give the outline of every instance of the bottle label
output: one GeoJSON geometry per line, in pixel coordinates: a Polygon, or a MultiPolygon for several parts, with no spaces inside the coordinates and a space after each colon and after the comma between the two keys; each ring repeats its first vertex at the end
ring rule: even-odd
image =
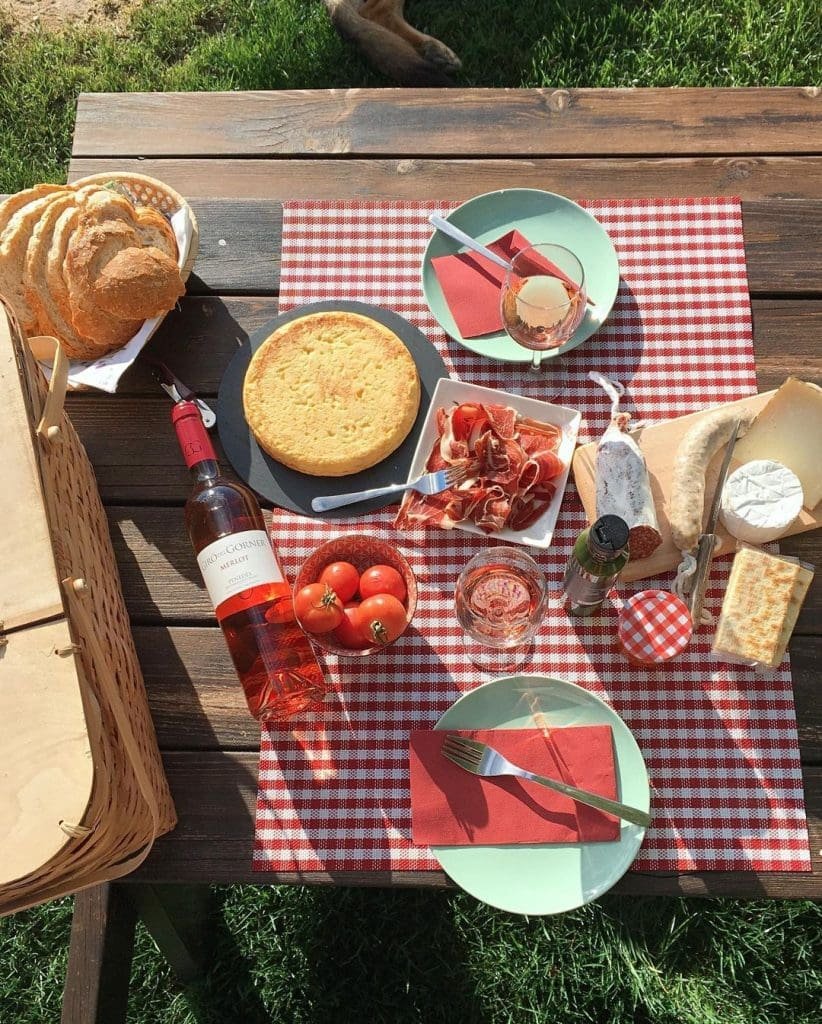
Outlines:
{"type": "Polygon", "coordinates": [[[261,585],[283,582],[284,578],[275,557],[269,538],[264,530],[251,530],[235,533],[221,538],[204,547],[196,557],[208,592],[214,607],[218,608],[222,603],[238,594],[261,585]]]}

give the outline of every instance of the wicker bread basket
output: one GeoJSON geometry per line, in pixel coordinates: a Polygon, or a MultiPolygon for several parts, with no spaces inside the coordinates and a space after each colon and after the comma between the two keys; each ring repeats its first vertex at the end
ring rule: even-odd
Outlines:
{"type": "Polygon", "coordinates": [[[6,531],[0,534],[0,829],[0,913],[7,913],[127,874],[143,860],[157,836],[175,827],[175,813],[164,774],[124,602],[106,519],[88,456],[63,409],[68,362],[56,343],[51,385],[47,383],[4,303],[0,302],[0,428],[4,438],[0,459],[4,479],[3,508],[6,531]]]}
{"type": "Polygon", "coordinates": [[[103,186],[114,184],[126,189],[137,205],[151,206],[169,218],[182,209],[186,209],[192,226],[191,241],[186,252],[180,254],[180,270],[183,282],[186,282],[192,270],[197,256],[199,241],[199,231],[196,217],[185,199],[168,185],[148,176],[130,172],[110,172],[91,175],[71,182],[70,187],[78,189],[91,184],[103,186]]]}

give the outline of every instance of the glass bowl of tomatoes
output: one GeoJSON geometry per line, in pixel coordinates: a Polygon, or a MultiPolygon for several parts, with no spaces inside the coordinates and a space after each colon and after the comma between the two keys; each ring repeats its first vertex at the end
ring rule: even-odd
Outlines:
{"type": "Polygon", "coordinates": [[[390,646],[407,628],[415,612],[417,600],[417,585],[411,566],[396,547],[375,537],[364,535],[341,535],[320,546],[303,564],[294,582],[294,607],[297,620],[303,630],[322,650],[344,657],[371,655],[390,646]]]}

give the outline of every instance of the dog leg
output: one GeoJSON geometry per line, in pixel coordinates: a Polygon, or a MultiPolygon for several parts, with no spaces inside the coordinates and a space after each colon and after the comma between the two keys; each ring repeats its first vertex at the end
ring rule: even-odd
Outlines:
{"type": "Polygon", "coordinates": [[[399,20],[413,36],[414,42],[377,21],[363,16],[362,11],[367,8],[370,0],[324,0],[333,24],[341,36],[357,45],[377,70],[402,84],[429,86],[447,86],[452,84],[445,71],[460,67],[459,61],[448,48],[431,37],[419,33],[404,22],[400,0],[399,20]],[[429,59],[428,53],[435,55],[429,59]]]}
{"type": "Polygon", "coordinates": [[[428,62],[447,73],[454,72],[461,68],[461,62],[451,49],[439,40],[423,33],[414,28],[405,20],[404,13],[405,0],[365,0],[359,10],[361,16],[385,28],[412,45],[417,52],[428,62]]]}

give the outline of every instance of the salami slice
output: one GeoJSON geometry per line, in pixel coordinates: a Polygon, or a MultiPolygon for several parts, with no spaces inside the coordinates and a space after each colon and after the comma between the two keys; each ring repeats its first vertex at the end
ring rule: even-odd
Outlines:
{"type": "Polygon", "coordinates": [[[648,472],[644,457],[635,441],[628,432],[629,414],[620,412],[618,404],[625,388],[618,382],[614,382],[593,370],[588,377],[604,389],[612,401],[612,419],[597,447],[595,471],[596,483],[596,517],[611,514],[621,517],[629,525],[629,552],[632,560],[647,558],[662,542],[648,472]]]}

